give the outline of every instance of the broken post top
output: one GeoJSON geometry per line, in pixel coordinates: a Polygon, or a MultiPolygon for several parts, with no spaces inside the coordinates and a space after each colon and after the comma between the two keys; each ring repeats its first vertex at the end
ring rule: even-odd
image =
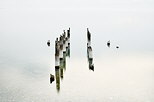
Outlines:
{"type": "Polygon", "coordinates": [[[70,27],[67,31],[67,37],[70,38],[70,27]]]}
{"type": "Polygon", "coordinates": [[[88,27],[87,30],[87,38],[90,43],[91,40],[91,32],[90,34],[88,27]]]}
{"type": "Polygon", "coordinates": [[[56,41],[58,41],[58,38],[56,38],[56,41]]]}

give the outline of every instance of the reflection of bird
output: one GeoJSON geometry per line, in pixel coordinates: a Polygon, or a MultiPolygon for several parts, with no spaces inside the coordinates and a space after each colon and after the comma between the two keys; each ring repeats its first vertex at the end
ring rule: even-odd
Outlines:
{"type": "Polygon", "coordinates": [[[47,45],[50,46],[50,40],[48,40],[47,45]]]}
{"type": "Polygon", "coordinates": [[[116,46],[117,50],[119,47],[120,46],[116,46]]]}
{"type": "Polygon", "coordinates": [[[107,46],[110,47],[110,39],[107,43],[107,46]]]}
{"type": "Polygon", "coordinates": [[[50,83],[52,83],[55,79],[54,80],[54,75],[50,74],[50,83]]]}

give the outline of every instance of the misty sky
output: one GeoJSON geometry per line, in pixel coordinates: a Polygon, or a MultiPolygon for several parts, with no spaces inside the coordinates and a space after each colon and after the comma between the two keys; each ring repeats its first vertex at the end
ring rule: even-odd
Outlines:
{"type": "Polygon", "coordinates": [[[152,0],[62,0],[64,1],[60,0],[1,0],[0,3],[0,7],[3,8],[11,8],[9,9],[16,8],[31,8],[35,9],[44,8],[50,9],[48,8],[57,8],[55,9],[62,8],[74,9],[85,8],[91,9],[96,8],[103,9],[107,8],[112,9],[118,8],[119,9],[139,9],[137,10],[149,9],[150,11],[153,10],[154,1],[152,0]]]}
{"type": "MultiPolygon", "coordinates": [[[[44,51],[46,48],[45,44],[48,39],[52,40],[52,45],[54,45],[54,39],[60,35],[64,29],[68,29],[68,27],[71,27],[71,37],[73,45],[72,50],[76,51],[76,54],[85,51],[86,31],[87,26],[92,34],[92,43],[95,53],[99,54],[103,51],[105,51],[107,41],[111,40],[113,49],[116,45],[120,45],[121,51],[128,51],[146,52],[150,53],[154,51],[154,42],[153,44],[154,37],[154,33],[153,29],[154,23],[154,0],[0,0],[0,44],[1,48],[0,51],[1,55],[16,55],[22,52],[26,49],[32,49],[24,54],[32,54],[41,52],[41,50],[38,52],[34,51],[37,49],[41,49],[44,51]],[[77,50],[77,49],[81,49],[81,52],[77,50]]],[[[54,52],[53,46],[51,51],[54,52]]]]}

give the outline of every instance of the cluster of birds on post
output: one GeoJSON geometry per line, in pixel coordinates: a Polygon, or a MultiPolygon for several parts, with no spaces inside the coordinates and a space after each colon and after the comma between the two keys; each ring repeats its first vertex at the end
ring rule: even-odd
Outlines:
{"type": "MultiPolygon", "coordinates": [[[[64,29],[62,36],[61,34],[59,38],[60,39],[56,38],[55,43],[55,70],[56,86],[58,92],[60,89],[60,78],[63,79],[63,71],[66,70],[66,57],[70,57],[70,27],[67,31],[66,33],[64,29]]],[[[50,74],[50,82],[51,84],[54,80],[54,75],[50,74]]],[[[49,45],[47,41],[48,47],[50,44],[49,45]]]]}

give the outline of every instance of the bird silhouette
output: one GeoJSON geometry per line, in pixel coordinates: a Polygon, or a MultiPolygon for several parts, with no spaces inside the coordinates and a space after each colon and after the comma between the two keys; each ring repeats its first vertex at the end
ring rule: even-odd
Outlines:
{"type": "Polygon", "coordinates": [[[48,40],[47,43],[48,46],[50,46],[50,40],[48,40]]]}
{"type": "Polygon", "coordinates": [[[110,39],[107,43],[107,46],[110,47],[110,39]]]}
{"type": "Polygon", "coordinates": [[[119,47],[120,46],[116,46],[117,50],[119,47]]]}

